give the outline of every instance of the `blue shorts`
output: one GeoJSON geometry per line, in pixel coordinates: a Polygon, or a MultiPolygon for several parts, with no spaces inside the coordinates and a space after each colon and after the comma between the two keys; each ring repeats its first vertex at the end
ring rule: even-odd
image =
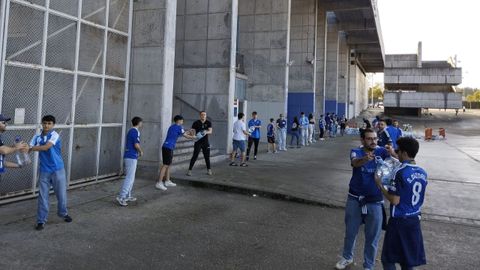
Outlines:
{"type": "Polygon", "coordinates": [[[410,267],[420,266],[426,264],[426,259],[423,240],[420,223],[418,216],[412,216],[414,217],[398,218],[391,218],[389,219],[385,235],[382,253],[382,262],[393,263],[398,263],[410,267]]]}
{"type": "Polygon", "coordinates": [[[246,152],[246,144],[244,140],[233,140],[233,151],[234,153],[237,149],[241,149],[239,150],[243,153],[246,152]]]}

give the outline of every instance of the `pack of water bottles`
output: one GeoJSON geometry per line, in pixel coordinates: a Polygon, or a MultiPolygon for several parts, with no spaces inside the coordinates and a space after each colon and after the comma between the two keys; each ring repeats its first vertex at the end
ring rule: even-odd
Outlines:
{"type": "Polygon", "coordinates": [[[207,133],[203,130],[199,132],[196,134],[196,139],[199,140],[203,138],[206,134],[207,133]]]}
{"type": "MultiPolygon", "coordinates": [[[[21,167],[28,165],[32,162],[31,161],[29,154],[26,152],[17,151],[15,154],[15,157],[18,165],[21,167]]],[[[22,142],[22,140],[20,136],[17,136],[15,140],[15,144],[23,143],[22,142]]]]}
{"type": "Polygon", "coordinates": [[[376,156],[375,159],[377,167],[376,170],[375,175],[382,179],[382,184],[386,186],[391,186],[395,175],[394,174],[395,170],[401,165],[401,162],[394,158],[390,157],[385,159],[385,160],[380,157],[381,156],[376,156]]]}

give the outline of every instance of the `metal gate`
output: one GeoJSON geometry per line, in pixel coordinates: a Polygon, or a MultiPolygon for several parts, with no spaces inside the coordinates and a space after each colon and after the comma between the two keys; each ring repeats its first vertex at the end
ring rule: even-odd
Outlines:
{"type": "MultiPolygon", "coordinates": [[[[1,0],[0,19],[0,112],[13,118],[2,137],[6,144],[13,144],[14,136],[20,136],[28,142],[40,128],[41,117],[46,114],[53,114],[57,119],[56,130],[60,133],[62,142],[62,153],[66,168],[69,187],[93,183],[119,176],[122,169],[122,156],[124,144],[128,89],[132,14],[133,0],[1,0]]],[[[0,177],[0,204],[37,195],[38,154],[32,155],[32,165],[19,169],[9,169],[0,177]]]]}

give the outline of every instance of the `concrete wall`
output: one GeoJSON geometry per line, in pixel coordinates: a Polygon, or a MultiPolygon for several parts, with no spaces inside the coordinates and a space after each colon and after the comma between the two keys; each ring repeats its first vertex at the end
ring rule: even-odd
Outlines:
{"type": "Polygon", "coordinates": [[[441,92],[433,93],[409,92],[385,92],[384,97],[384,106],[387,107],[415,108],[440,108],[457,109],[462,107],[462,93],[439,93],[441,92]]]}
{"type": "MultiPolygon", "coordinates": [[[[142,1],[134,2],[133,21],[132,29],[133,35],[131,53],[131,65],[128,113],[128,120],[137,115],[144,119],[144,127],[141,133],[142,144],[145,150],[145,155],[139,162],[139,166],[155,171],[160,160],[160,147],[171,117],[173,82],[174,26],[171,22],[175,20],[175,6],[169,4],[174,1],[157,0],[159,1],[142,1]]],[[[127,126],[132,126],[128,121],[127,126]]]]}
{"type": "Polygon", "coordinates": [[[314,92],[313,79],[314,74],[315,40],[315,12],[316,0],[293,0],[291,8],[291,17],[290,52],[290,58],[293,62],[289,69],[289,93],[296,92],[314,92]]]}
{"type": "Polygon", "coordinates": [[[349,85],[350,103],[349,104],[350,108],[349,109],[349,119],[359,115],[362,111],[368,107],[368,92],[366,78],[365,74],[361,70],[357,65],[350,65],[350,69],[349,76],[350,80],[349,85]]]}
{"type": "Polygon", "coordinates": [[[228,118],[231,51],[232,39],[231,23],[232,19],[232,0],[178,0],[177,15],[176,50],[175,66],[174,107],[174,113],[183,115],[185,119],[185,127],[191,127],[192,122],[198,119],[199,111],[205,110],[212,121],[214,133],[211,137],[212,148],[226,149],[226,139],[228,132],[228,118]]]}
{"type": "Polygon", "coordinates": [[[385,68],[385,74],[384,78],[385,84],[449,84],[456,85],[461,83],[462,79],[462,72],[461,68],[385,68]]]}
{"type": "Polygon", "coordinates": [[[349,49],[346,40],[346,36],[341,33],[339,37],[339,48],[338,73],[339,71],[338,78],[338,91],[337,110],[337,114],[340,116],[347,115],[347,105],[349,74],[349,65],[350,67],[349,58],[349,49]]]}
{"type": "MultiPolygon", "coordinates": [[[[251,102],[264,102],[281,103],[285,104],[285,90],[286,64],[288,37],[289,0],[241,0],[239,3],[239,52],[245,56],[245,72],[248,77],[247,94],[247,100],[251,102]]],[[[252,110],[258,109],[250,107],[252,110]]]]}
{"type": "Polygon", "coordinates": [[[339,38],[338,25],[334,18],[328,18],[327,27],[327,37],[326,35],[327,43],[326,66],[326,78],[325,91],[326,91],[325,98],[325,111],[337,113],[338,91],[339,63],[339,44],[340,46],[339,38]]]}

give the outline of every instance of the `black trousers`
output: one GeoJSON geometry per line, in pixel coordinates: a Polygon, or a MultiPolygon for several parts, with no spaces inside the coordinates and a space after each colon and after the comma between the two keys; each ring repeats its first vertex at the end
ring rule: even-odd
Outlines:
{"type": "Polygon", "coordinates": [[[254,145],[254,156],[256,156],[258,152],[259,138],[253,138],[249,137],[248,142],[247,152],[247,156],[249,156],[250,152],[250,150],[253,143],[254,145]]]}
{"type": "Polygon", "coordinates": [[[211,169],[210,162],[210,146],[208,142],[203,142],[199,141],[194,144],[194,150],[193,155],[190,162],[189,169],[191,171],[197,159],[200,152],[201,150],[204,156],[207,169],[211,169]]]}
{"type": "Polygon", "coordinates": [[[324,128],[320,128],[320,138],[323,138],[324,136],[325,129],[324,128]]]}

